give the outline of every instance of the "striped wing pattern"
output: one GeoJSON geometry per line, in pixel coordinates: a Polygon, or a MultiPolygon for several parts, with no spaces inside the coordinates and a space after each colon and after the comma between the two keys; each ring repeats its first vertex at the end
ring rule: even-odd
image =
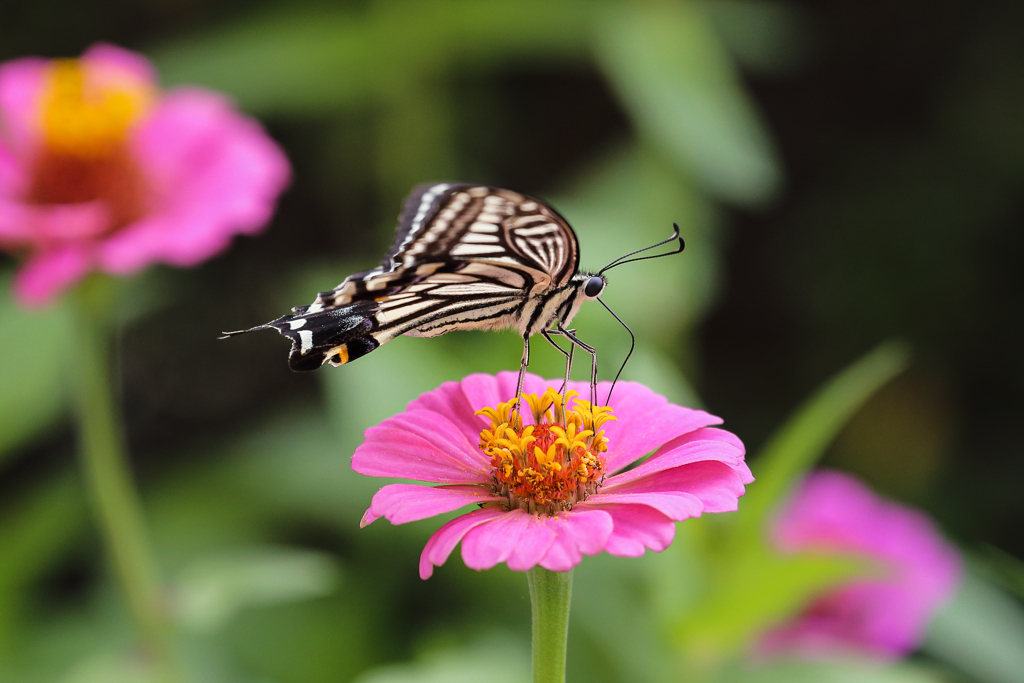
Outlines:
{"type": "Polygon", "coordinates": [[[360,357],[398,335],[434,336],[456,329],[500,328],[509,326],[531,296],[536,297],[566,285],[578,269],[578,243],[570,226],[559,214],[541,202],[507,190],[478,185],[441,183],[418,186],[405,202],[394,243],[378,268],[352,275],[333,290],[320,293],[315,302],[267,324],[293,340],[289,363],[294,370],[313,370],[325,362],[340,365],[360,357]]]}

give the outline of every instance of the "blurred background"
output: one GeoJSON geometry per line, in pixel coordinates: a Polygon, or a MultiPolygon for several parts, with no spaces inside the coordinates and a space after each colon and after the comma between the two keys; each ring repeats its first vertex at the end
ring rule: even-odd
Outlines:
{"type": "MultiPolygon", "coordinates": [[[[117,367],[129,442],[188,670],[195,680],[282,683],[417,681],[522,680],[528,675],[529,609],[525,578],[501,568],[477,574],[455,557],[426,583],[416,576],[418,552],[440,521],[357,527],[379,482],[354,475],[347,462],[363,431],[443,381],[516,367],[520,343],[514,333],[458,333],[431,340],[402,338],[349,366],[296,375],[286,368],[287,341],[270,333],[217,342],[218,333],[268,321],[377,262],[390,243],[403,196],[417,183],[452,178],[509,187],[548,200],[570,220],[580,238],[583,267],[598,268],[618,255],[667,237],[678,221],[688,246],[683,255],[614,270],[605,299],[637,332],[638,348],[624,374],[684,404],[705,406],[745,440],[756,477],[759,451],[809,396],[882,342],[899,338],[910,351],[908,369],[854,400],[819,451],[824,464],[853,473],[883,494],[926,510],[964,553],[982,592],[912,659],[887,666],[780,668],[746,661],[745,630],[696,643],[678,623],[713,564],[691,526],[713,536],[716,521],[686,522],[672,551],[638,560],[588,557],[578,569],[569,663],[571,681],[686,680],[748,666],[738,680],[1024,680],[1019,597],[1024,593],[1024,447],[1020,302],[1024,279],[1024,4],[1010,0],[587,2],[574,0],[142,1],[4,1],[0,8],[0,62],[26,55],[75,56],[97,41],[113,42],[153,58],[165,87],[193,83],[225,92],[266,127],[291,158],[295,178],[268,230],[193,270],[155,268],[121,284],[117,367]],[[979,664],[969,632],[995,646],[979,664]]],[[[0,260],[0,681],[144,681],[132,657],[132,627],[87,509],[75,454],[62,350],[73,344],[63,304],[29,313],[10,299],[14,258],[0,260]]],[[[610,378],[629,346],[626,332],[597,306],[576,318],[581,337],[599,348],[602,378],[610,378]]],[[[557,377],[561,357],[537,343],[531,370],[557,377]]]]}

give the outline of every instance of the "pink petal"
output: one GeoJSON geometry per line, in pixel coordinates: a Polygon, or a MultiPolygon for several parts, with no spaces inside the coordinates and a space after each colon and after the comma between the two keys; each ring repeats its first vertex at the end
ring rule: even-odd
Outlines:
{"type": "MultiPolygon", "coordinates": [[[[518,372],[502,372],[495,376],[480,374],[469,375],[460,382],[446,382],[436,389],[423,394],[409,404],[406,410],[425,409],[443,415],[456,425],[470,443],[478,444],[480,431],[488,427],[489,422],[485,417],[473,415],[478,410],[485,407],[493,407],[514,398],[518,372]]],[[[542,393],[549,384],[538,376],[527,373],[524,382],[524,393],[542,393]]],[[[523,416],[525,424],[532,424],[532,417],[527,409],[523,416]]]]}
{"type": "MultiPolygon", "coordinates": [[[[445,525],[431,538],[421,557],[420,570],[423,579],[446,560],[459,541],[466,566],[479,570],[505,563],[513,570],[525,570],[539,565],[553,571],[568,571],[586,556],[607,550],[618,555],[641,555],[648,549],[663,550],[674,539],[674,521],[699,516],[702,512],[732,510],[751,477],[744,461],[743,443],[727,432],[707,427],[721,420],[705,413],[674,406],[641,385],[625,383],[611,405],[622,420],[612,431],[612,455],[622,466],[654,451],[652,458],[634,470],[609,477],[602,490],[572,510],[551,516],[531,515],[521,510],[505,511],[497,506],[476,510],[445,525]]],[[[477,449],[480,430],[487,426],[487,419],[472,415],[477,408],[493,407],[514,397],[518,377],[516,372],[500,372],[497,376],[473,375],[458,383],[450,382],[411,401],[407,411],[366,432],[366,440],[353,457],[353,468],[365,474],[480,485],[490,481],[490,462],[477,449]]],[[[485,486],[444,487],[440,489],[469,489],[471,493],[450,493],[401,484],[382,488],[364,518],[366,524],[384,515],[398,523],[456,509],[467,501],[501,501],[485,486]]],[[[541,393],[548,387],[558,388],[562,381],[525,375],[523,393],[541,393]]],[[[573,381],[568,388],[588,397],[589,385],[573,381]]],[[[608,383],[601,383],[600,392],[607,393],[608,383]]]]}
{"type": "Polygon", "coordinates": [[[655,493],[631,492],[627,493],[607,492],[603,490],[587,499],[585,504],[587,508],[594,507],[607,510],[607,506],[624,505],[645,505],[658,511],[674,521],[681,521],[688,518],[699,517],[704,510],[704,506],[700,498],[692,494],[679,491],[670,491],[655,493]]]}
{"type": "Polygon", "coordinates": [[[512,571],[526,571],[536,566],[550,549],[556,538],[556,532],[535,515],[516,509],[486,524],[479,525],[468,532],[462,540],[462,556],[466,565],[477,570],[489,569],[504,561],[512,571]]]}
{"type": "Polygon", "coordinates": [[[50,251],[44,251],[33,256],[24,264],[15,277],[14,284],[15,293],[20,301],[26,306],[39,306],[47,303],[60,292],[73,284],[86,274],[91,264],[91,256],[87,250],[78,246],[69,246],[50,251]]]}
{"type": "Polygon", "coordinates": [[[717,429],[713,427],[705,427],[673,439],[661,447],[649,459],[653,460],[672,453],[681,446],[697,441],[720,441],[729,445],[745,457],[738,459],[732,458],[724,460],[739,476],[742,483],[747,484],[754,481],[754,475],[745,460],[746,448],[737,435],[723,429],[717,429]]]}
{"type": "Polygon", "coordinates": [[[491,469],[487,460],[477,447],[469,444],[458,428],[442,415],[424,410],[415,410],[394,416],[364,432],[364,442],[356,450],[352,458],[352,468],[363,475],[416,479],[438,483],[481,483],[489,480],[491,469]]]}
{"type": "Polygon", "coordinates": [[[81,62],[86,69],[102,77],[106,73],[110,73],[114,76],[128,76],[136,83],[131,84],[136,87],[154,86],[157,81],[157,75],[149,60],[142,55],[111,44],[99,43],[93,45],[84,52],[81,58],[81,62]]]}
{"type": "Polygon", "coordinates": [[[25,167],[7,147],[0,137],[0,201],[14,198],[21,195],[25,192],[27,183],[27,176],[25,167]]]}
{"type": "MultiPolygon", "coordinates": [[[[737,436],[725,430],[714,428],[702,428],[672,440],[664,445],[649,458],[653,460],[667,454],[684,445],[698,441],[719,441],[729,445],[745,455],[745,446],[737,436]]],[[[727,460],[731,466],[740,476],[743,484],[749,484],[755,480],[744,458],[727,460]]]]}
{"type": "Polygon", "coordinates": [[[648,506],[632,505],[615,505],[603,509],[613,518],[614,528],[605,546],[605,551],[613,555],[624,557],[635,557],[643,555],[647,549],[660,552],[667,548],[672,542],[675,532],[675,524],[666,516],[648,506]]]}
{"type": "MultiPolygon", "coordinates": [[[[620,382],[616,387],[612,400],[613,414],[618,420],[605,423],[603,428],[609,441],[609,451],[606,458],[607,471],[614,473],[672,440],[700,428],[721,423],[721,419],[705,412],[671,404],[666,399],[640,384],[632,382],[620,382]]],[[[600,383],[598,394],[600,399],[606,396],[609,383],[600,383]]],[[[579,390],[578,383],[573,386],[579,390]]],[[[581,396],[587,395],[581,390],[581,396]]]]}
{"type": "Polygon", "coordinates": [[[477,526],[507,514],[507,512],[498,507],[490,507],[473,511],[448,522],[432,535],[425,546],[420,558],[419,571],[422,579],[427,579],[432,575],[433,567],[443,565],[452,551],[466,533],[477,526]]]}
{"type": "Polygon", "coordinates": [[[402,430],[375,427],[368,431],[367,440],[356,449],[352,461],[352,469],[362,475],[406,479],[445,484],[476,484],[485,482],[486,476],[483,472],[469,470],[455,459],[448,457],[428,441],[402,430]]]}
{"type": "Polygon", "coordinates": [[[605,481],[605,486],[618,486],[654,473],[701,461],[719,461],[739,472],[748,472],[743,461],[743,452],[731,445],[720,441],[693,441],[666,453],[655,459],[650,459],[633,469],[609,478],[605,481]]]}
{"type": "Polygon", "coordinates": [[[33,205],[22,202],[0,199],[0,240],[15,244],[31,245],[44,250],[55,250],[63,243],[82,243],[108,229],[110,225],[110,214],[105,204],[97,201],[72,204],[33,205]]]}
{"type": "Polygon", "coordinates": [[[486,419],[482,417],[474,415],[475,409],[469,402],[462,388],[461,383],[452,381],[444,383],[438,388],[420,395],[407,406],[407,411],[418,410],[427,410],[443,416],[456,426],[469,443],[478,443],[480,431],[488,426],[486,419]]]}
{"type": "Polygon", "coordinates": [[[612,516],[606,510],[588,509],[575,509],[540,519],[557,535],[553,543],[539,564],[546,569],[553,571],[568,571],[581,562],[583,555],[594,555],[603,551],[614,527],[612,516]]]}
{"type": "Polygon", "coordinates": [[[774,540],[784,551],[809,551],[861,556],[875,561],[883,569],[881,577],[857,580],[818,596],[801,615],[771,630],[760,645],[765,652],[782,650],[807,656],[817,656],[858,651],[889,658],[906,654],[920,642],[931,617],[956,589],[962,565],[957,551],[942,538],[931,521],[921,512],[880,498],[854,478],[838,472],[818,471],[807,478],[780,513],[774,526],[774,540]]]}
{"type": "Polygon", "coordinates": [[[468,441],[455,426],[443,416],[424,410],[411,410],[387,419],[380,425],[402,429],[427,439],[453,457],[461,459],[467,467],[479,469],[483,472],[491,472],[490,460],[478,448],[479,435],[468,441]]]}
{"type": "Polygon", "coordinates": [[[73,204],[55,204],[36,206],[31,206],[32,231],[37,242],[44,245],[48,243],[71,243],[89,240],[107,230],[111,224],[109,208],[102,202],[93,201],[73,204]]]}
{"type": "Polygon", "coordinates": [[[29,157],[39,138],[38,121],[38,103],[44,86],[45,75],[50,61],[40,58],[24,58],[0,64],[0,136],[4,137],[15,154],[24,159],[29,157]]]}
{"type": "Polygon", "coordinates": [[[234,111],[223,97],[205,90],[178,90],[165,97],[149,119],[134,132],[135,156],[158,194],[152,214],[112,236],[100,248],[101,267],[116,274],[131,273],[156,260],[179,266],[192,266],[225,249],[235,234],[252,234],[262,229],[271,217],[277,197],[290,180],[290,168],[285,155],[256,122],[234,111]]]}
{"type": "Polygon", "coordinates": [[[684,445],[696,441],[719,441],[730,445],[740,451],[745,453],[745,447],[742,441],[734,434],[726,430],[712,427],[703,427],[666,442],[662,447],[650,457],[653,459],[684,445]]]}
{"type": "Polygon", "coordinates": [[[32,226],[32,208],[18,201],[13,201],[0,197],[0,246],[16,247],[30,243],[33,237],[32,226]]]}
{"type": "Polygon", "coordinates": [[[360,526],[364,527],[382,516],[393,524],[401,524],[419,520],[456,510],[467,505],[506,500],[505,498],[496,496],[488,488],[477,485],[461,485],[432,487],[408,484],[393,484],[382,487],[374,496],[371,505],[363,516],[360,526]]]}
{"type": "MultiPolygon", "coordinates": [[[[518,378],[518,372],[504,371],[494,376],[485,374],[475,374],[468,376],[462,380],[461,387],[474,411],[486,407],[495,407],[498,403],[507,402],[515,397],[518,378]]],[[[554,385],[556,389],[561,385],[561,381],[556,382],[545,380],[531,373],[526,373],[524,380],[523,394],[542,394],[548,386],[554,385]]],[[[524,424],[532,424],[532,416],[527,408],[523,414],[524,424]]],[[[488,424],[484,419],[480,418],[485,428],[488,424]]]]}
{"type": "Polygon", "coordinates": [[[725,463],[713,461],[701,461],[651,473],[646,476],[624,481],[617,477],[609,478],[603,488],[588,500],[607,495],[642,493],[662,493],[683,492],[691,494],[701,501],[703,511],[711,513],[733,511],[738,510],[738,498],[744,495],[745,489],[743,476],[725,463]]]}

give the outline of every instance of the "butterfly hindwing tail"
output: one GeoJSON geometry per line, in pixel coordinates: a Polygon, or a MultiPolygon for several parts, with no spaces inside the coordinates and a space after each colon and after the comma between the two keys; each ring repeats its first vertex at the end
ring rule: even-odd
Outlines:
{"type": "Polygon", "coordinates": [[[377,322],[374,313],[377,307],[375,302],[360,302],[351,305],[310,313],[299,311],[298,315],[286,315],[265,325],[275,329],[292,341],[292,347],[288,358],[290,369],[298,371],[314,370],[328,362],[335,366],[345,364],[365,355],[382,344],[374,335],[377,322]]]}

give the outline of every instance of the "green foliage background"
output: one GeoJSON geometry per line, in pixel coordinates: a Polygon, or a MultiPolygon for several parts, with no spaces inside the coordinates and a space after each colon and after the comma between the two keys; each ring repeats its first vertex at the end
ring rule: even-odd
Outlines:
{"type": "MultiPolygon", "coordinates": [[[[668,236],[673,220],[684,229],[686,255],[615,270],[606,299],[638,332],[638,348],[625,374],[686,405],[705,405],[748,443],[755,477],[739,513],[681,524],[671,550],[637,560],[588,557],[577,571],[569,664],[572,681],[1024,681],[1023,545],[1020,316],[1024,159],[1024,58],[1017,3],[675,1],[383,0],[356,2],[43,2],[0,6],[0,60],[31,54],[69,56],[102,39],[140,50],[155,60],[165,85],[198,84],[227,92],[282,143],[294,164],[295,180],[268,232],[191,271],[156,268],[120,285],[118,370],[134,462],[163,569],[182,658],[193,681],[253,683],[527,680],[529,608],[524,577],[500,568],[478,575],[455,558],[425,583],[415,575],[419,550],[439,521],[358,529],[358,520],[380,482],[353,475],[347,462],[363,431],[443,381],[513,367],[519,352],[515,335],[462,333],[433,340],[402,339],[350,366],[299,376],[286,371],[284,341],[271,335],[216,342],[217,333],[266,321],[380,259],[405,192],[426,179],[465,179],[512,187],[550,200],[577,227],[586,267],[668,236]],[[850,560],[777,556],[764,544],[763,527],[798,476],[821,460],[858,474],[881,491],[926,508],[965,550],[971,570],[955,600],[937,619],[920,654],[905,662],[772,663],[745,656],[758,630],[798,610],[814,591],[872,569],[850,560]]],[[[87,509],[76,463],[66,389],[72,337],[63,303],[37,313],[18,309],[9,296],[13,259],[4,260],[0,296],[0,681],[81,683],[149,680],[87,509]]],[[[582,336],[600,349],[605,375],[628,346],[623,330],[598,308],[576,318],[582,336]]],[[[533,370],[557,376],[560,357],[538,347],[533,370]]]]}

